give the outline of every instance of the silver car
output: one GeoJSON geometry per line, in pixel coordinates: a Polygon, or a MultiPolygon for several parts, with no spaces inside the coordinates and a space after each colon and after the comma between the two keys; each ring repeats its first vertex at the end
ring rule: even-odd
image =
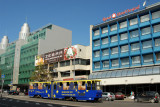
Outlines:
{"type": "Polygon", "coordinates": [[[115,99],[115,95],[111,92],[103,92],[102,94],[102,98],[108,101],[114,101],[115,99]]]}

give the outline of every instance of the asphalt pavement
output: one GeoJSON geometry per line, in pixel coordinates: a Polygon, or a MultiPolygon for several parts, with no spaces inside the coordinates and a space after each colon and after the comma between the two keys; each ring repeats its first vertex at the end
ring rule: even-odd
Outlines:
{"type": "Polygon", "coordinates": [[[133,100],[126,98],[125,99],[125,100],[106,101],[104,101],[101,103],[97,103],[82,101],[75,102],[73,101],[57,100],[46,99],[40,98],[31,98],[28,96],[24,96],[23,94],[17,95],[9,95],[5,94],[7,95],[3,95],[3,98],[0,98],[0,107],[160,107],[160,103],[141,102],[141,103],[134,102],[133,100]]]}
{"type": "Polygon", "coordinates": [[[73,106],[67,106],[62,104],[62,105],[57,104],[45,103],[32,101],[28,101],[17,99],[8,98],[4,97],[6,98],[0,98],[0,107],[75,107],[73,106]]]}

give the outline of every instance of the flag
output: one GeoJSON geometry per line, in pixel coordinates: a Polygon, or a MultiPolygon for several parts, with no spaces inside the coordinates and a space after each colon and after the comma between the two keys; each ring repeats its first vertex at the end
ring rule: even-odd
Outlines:
{"type": "Polygon", "coordinates": [[[146,4],[146,0],[145,0],[143,4],[143,8],[146,4]]]}

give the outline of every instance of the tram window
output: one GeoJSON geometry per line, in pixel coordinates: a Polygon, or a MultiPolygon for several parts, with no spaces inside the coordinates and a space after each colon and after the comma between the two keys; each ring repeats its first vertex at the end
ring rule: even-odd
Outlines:
{"type": "Polygon", "coordinates": [[[89,80],[87,83],[87,90],[91,90],[91,82],[89,80]]]}
{"type": "Polygon", "coordinates": [[[100,90],[100,82],[97,82],[96,87],[97,90],[100,90]]]}
{"type": "Polygon", "coordinates": [[[38,87],[38,83],[34,83],[33,86],[34,89],[37,89],[38,87]]]}
{"type": "Polygon", "coordinates": [[[85,86],[85,82],[82,82],[82,86],[85,86]]]}
{"type": "Polygon", "coordinates": [[[94,80],[92,83],[92,90],[96,90],[96,86],[94,80]]]}
{"type": "Polygon", "coordinates": [[[68,87],[70,85],[68,81],[67,84],[68,87]]]}
{"type": "Polygon", "coordinates": [[[50,84],[46,84],[46,89],[50,89],[50,84]]]}
{"type": "Polygon", "coordinates": [[[61,81],[60,84],[61,87],[63,85],[61,81]]]}
{"type": "Polygon", "coordinates": [[[56,90],[56,84],[54,84],[54,90],[56,90]]]}
{"type": "Polygon", "coordinates": [[[74,86],[77,86],[77,82],[74,82],[74,86]]]}

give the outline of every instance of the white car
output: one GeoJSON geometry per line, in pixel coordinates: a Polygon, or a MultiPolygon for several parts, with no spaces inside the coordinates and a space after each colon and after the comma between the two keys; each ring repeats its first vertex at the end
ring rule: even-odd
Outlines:
{"type": "Polygon", "coordinates": [[[102,94],[102,98],[108,101],[114,101],[115,99],[115,95],[111,92],[103,92],[102,94]]]}

